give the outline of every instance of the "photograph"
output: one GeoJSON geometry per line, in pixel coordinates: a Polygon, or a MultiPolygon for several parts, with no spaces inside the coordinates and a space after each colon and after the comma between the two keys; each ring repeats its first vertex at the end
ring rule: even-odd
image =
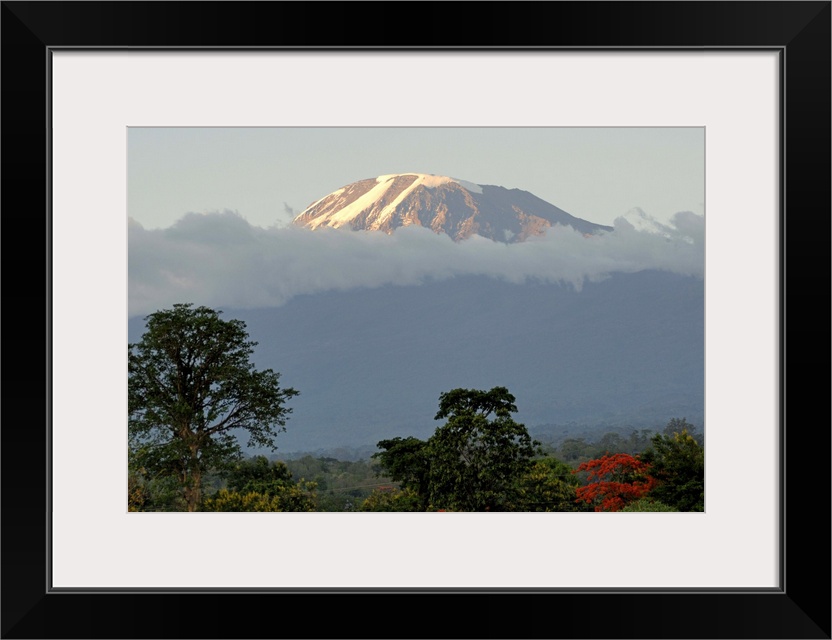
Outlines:
{"type": "Polygon", "coordinates": [[[828,361],[829,316],[831,3],[827,0],[788,2],[583,2],[377,5],[256,2],[38,2],[0,1],[3,107],[4,347],[0,638],[391,638],[831,639],[829,402],[816,380],[828,361]]]}
{"type": "Polygon", "coordinates": [[[130,511],[606,511],[704,511],[705,128],[422,128],[129,128],[128,135],[129,480],[127,500],[130,511]]]}

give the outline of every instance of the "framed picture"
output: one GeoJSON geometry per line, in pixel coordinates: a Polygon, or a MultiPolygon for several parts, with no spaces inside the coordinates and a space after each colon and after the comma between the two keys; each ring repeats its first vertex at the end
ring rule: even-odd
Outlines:
{"type": "Polygon", "coordinates": [[[830,2],[660,3],[523,3],[384,5],[383,22],[395,16],[396,46],[382,30],[366,36],[367,5],[296,3],[2,3],[5,249],[6,355],[3,501],[3,636],[8,638],[121,637],[431,637],[466,606],[465,637],[830,638],[829,522],[816,514],[829,506],[829,429],[803,428],[828,412],[810,373],[828,335],[830,175],[830,2]],[[436,129],[671,128],[701,131],[704,139],[705,335],[706,508],[704,513],[601,514],[127,514],[125,340],[128,336],[128,131],[160,129],[436,129]],[[379,607],[427,604],[403,624],[389,626],[379,607]],[[336,615],[301,617],[299,605],[328,608],[336,615]],[[543,620],[536,608],[570,612],[543,620]],[[275,610],[275,619],[252,613],[275,610]]]}

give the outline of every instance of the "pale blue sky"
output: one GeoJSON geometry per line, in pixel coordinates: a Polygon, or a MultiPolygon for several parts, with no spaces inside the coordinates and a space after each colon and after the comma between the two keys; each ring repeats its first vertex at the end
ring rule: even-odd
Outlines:
{"type": "Polygon", "coordinates": [[[576,216],[606,225],[636,207],[662,222],[681,210],[704,215],[705,187],[705,132],[703,128],[355,128],[129,128],[128,133],[128,214],[147,229],[169,227],[188,212],[236,211],[251,224],[262,227],[285,226],[291,219],[284,202],[297,213],[316,200],[348,183],[385,174],[411,172],[446,175],[480,184],[491,184],[528,191],[576,216]]]}

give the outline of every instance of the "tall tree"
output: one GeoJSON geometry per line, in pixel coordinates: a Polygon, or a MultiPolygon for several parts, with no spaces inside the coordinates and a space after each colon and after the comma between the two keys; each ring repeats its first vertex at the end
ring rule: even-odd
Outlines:
{"type": "Polygon", "coordinates": [[[243,322],[239,320],[221,320],[220,311],[188,304],[174,304],[172,309],[159,311],[146,317],[146,331],[139,342],[128,346],[128,378],[129,442],[138,465],[152,472],[177,477],[188,512],[198,510],[201,504],[203,479],[207,471],[225,467],[243,455],[235,433],[248,433],[248,446],[267,447],[274,451],[276,435],[283,430],[291,410],[284,404],[299,391],[279,386],[279,374],[269,369],[257,371],[250,359],[256,342],[250,340],[243,322]]]}
{"type": "Polygon", "coordinates": [[[447,418],[447,422],[438,428],[428,442],[430,499],[433,506],[463,511],[501,511],[514,509],[520,501],[519,481],[530,468],[532,458],[539,452],[539,444],[531,438],[525,426],[512,420],[511,414],[517,411],[514,396],[504,387],[494,387],[489,391],[457,389],[441,394],[437,419],[447,418]]]}
{"type": "Polygon", "coordinates": [[[678,432],[666,430],[664,434],[656,434],[652,439],[652,446],[641,457],[651,465],[651,473],[659,483],[651,492],[651,496],[669,506],[680,511],[704,511],[704,449],[692,435],[684,429],[678,432]]]}
{"type": "Polygon", "coordinates": [[[396,438],[379,441],[377,445],[380,450],[371,457],[377,461],[380,472],[399,484],[402,489],[409,490],[418,496],[418,504],[422,511],[427,507],[427,502],[429,494],[429,477],[430,463],[428,443],[414,437],[402,438],[396,438]]]}

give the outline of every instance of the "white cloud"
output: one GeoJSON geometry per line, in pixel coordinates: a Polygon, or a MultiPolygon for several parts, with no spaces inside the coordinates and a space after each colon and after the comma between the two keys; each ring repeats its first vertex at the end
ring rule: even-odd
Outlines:
{"type": "Polygon", "coordinates": [[[443,279],[459,275],[484,275],[512,282],[532,280],[569,283],[579,289],[586,280],[601,280],[611,273],[657,269],[702,277],[704,273],[704,217],[688,212],[677,213],[668,224],[658,224],[639,211],[640,229],[623,217],[615,220],[614,231],[587,238],[568,227],[552,227],[546,236],[515,244],[498,243],[475,235],[460,244],[419,226],[404,227],[391,234],[324,228],[313,231],[295,226],[264,228],[251,225],[236,212],[187,214],[170,228],[147,230],[133,220],[129,225],[129,315],[144,315],[182,301],[211,306],[246,308],[279,306],[296,295],[390,284],[415,285],[430,279],[443,279]]]}

